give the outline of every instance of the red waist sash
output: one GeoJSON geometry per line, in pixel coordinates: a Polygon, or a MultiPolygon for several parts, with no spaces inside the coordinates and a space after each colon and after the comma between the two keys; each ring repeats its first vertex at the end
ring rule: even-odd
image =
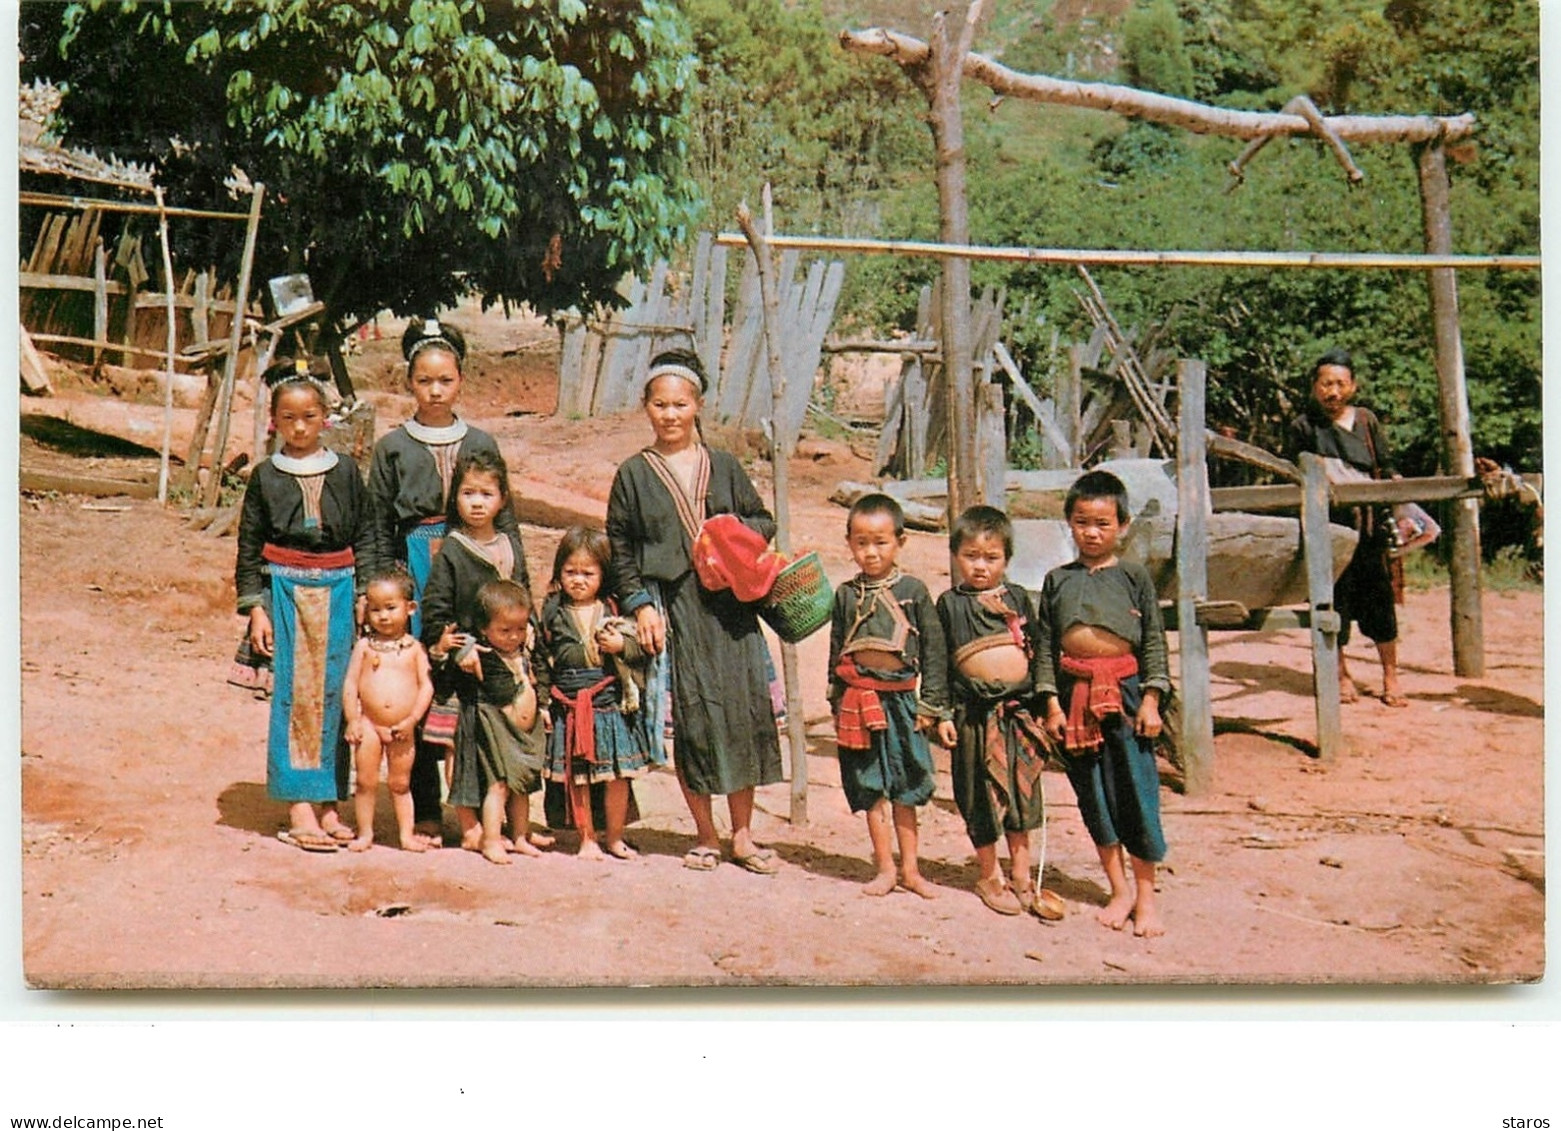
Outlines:
{"type": "Polygon", "coordinates": [[[837,746],[851,749],[871,749],[870,731],[887,730],[888,724],[878,692],[915,691],[917,683],[915,674],[895,681],[865,675],[857,665],[854,656],[848,654],[841,659],[834,673],[847,686],[836,711],[837,746]]]}
{"type": "MultiPolygon", "coordinates": [[[[576,755],[591,763],[597,762],[594,732],[594,696],[614,684],[616,678],[610,674],[597,683],[571,694],[564,692],[556,686],[551,687],[550,692],[552,699],[568,706],[570,714],[566,730],[566,758],[571,761],[576,755]]],[[[565,772],[572,784],[572,764],[565,772]]]]}
{"type": "Polygon", "coordinates": [[[1137,657],[1129,653],[1120,656],[1084,658],[1064,655],[1060,658],[1060,668],[1068,674],[1078,678],[1071,690],[1065,736],[1065,747],[1070,750],[1092,749],[1104,741],[1098,722],[1107,715],[1123,711],[1119,684],[1121,680],[1138,673],[1137,657]]]}
{"type": "Polygon", "coordinates": [[[291,549],[268,543],[262,547],[261,556],[265,561],[290,568],[309,569],[336,569],[353,567],[355,563],[355,554],[351,547],[336,551],[314,552],[291,549]]]}

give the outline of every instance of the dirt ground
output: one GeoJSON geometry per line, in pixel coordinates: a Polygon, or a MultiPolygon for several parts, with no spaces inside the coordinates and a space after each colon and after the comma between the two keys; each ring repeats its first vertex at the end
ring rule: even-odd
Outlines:
{"type": "MultiPolygon", "coordinates": [[[[1447,590],[1411,592],[1401,615],[1408,710],[1392,710],[1368,696],[1343,710],[1353,751],[1329,765],[1316,759],[1308,648],[1304,635],[1215,634],[1216,785],[1209,794],[1184,796],[1176,770],[1162,765],[1169,856],[1161,886],[1169,934],[1147,942],[1096,924],[1104,880],[1064,775],[1047,772],[1046,884],[1067,899],[1068,918],[1056,924],[990,914],[970,891],[976,873],[945,775],[922,820],[924,869],[940,890],[932,903],[903,892],[872,900],[858,890],[871,875],[865,829],[841,796],[824,695],[824,633],[799,648],[809,740],[806,824],[790,823],[790,785],[762,788],[755,830],[785,861],[777,877],[754,876],[730,864],[700,875],[679,866],[694,831],[670,773],[639,783],[638,861],[585,864],[561,850],[502,869],[455,848],[416,857],[382,846],[366,854],[306,855],[276,840],[286,809],[264,796],[265,703],[223,682],[241,622],[231,614],[234,541],[190,529],[180,511],[145,501],[25,494],[20,503],[23,748],[23,958],[29,983],[47,987],[622,985],[1057,983],[1475,983],[1537,980],[1544,968],[1542,594],[1527,589],[1485,595],[1486,677],[1475,681],[1451,675],[1447,590]]],[[[638,415],[600,421],[552,420],[554,334],[468,311],[475,348],[463,401],[465,415],[496,435],[515,469],[514,485],[601,512],[616,463],[650,436],[638,415]]],[[[837,480],[868,478],[869,466],[843,442],[809,438],[792,463],[794,543],[822,550],[833,581],[853,572],[841,540],[844,511],[826,501],[837,480]]],[[[161,410],[62,383],[56,398],[23,400],[22,413],[45,413],[147,445],[161,435],[161,410]]],[[[393,341],[368,341],[351,363],[385,430],[408,414],[393,341]]],[[[936,592],[948,584],[942,539],[913,533],[903,562],[936,592]]],[[[524,528],[533,575],[547,577],[557,530],[524,528]]],[[[23,431],[23,466],[64,460],[23,431]]],[[[118,453],[97,463],[155,475],[155,460],[118,453]]],[[[1377,678],[1368,647],[1350,647],[1357,676],[1377,678]]],[[[386,842],[393,822],[382,794],[377,832],[386,842]]],[[[192,426],[188,409],[177,413],[175,451],[192,426]]]]}

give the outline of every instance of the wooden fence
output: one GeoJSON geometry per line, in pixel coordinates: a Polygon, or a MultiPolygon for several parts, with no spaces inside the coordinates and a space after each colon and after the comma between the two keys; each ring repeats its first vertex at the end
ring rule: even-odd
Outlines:
{"type": "MultiPolygon", "coordinates": [[[[727,318],[728,250],[703,233],[697,242],[688,276],[673,273],[665,262],[655,264],[649,280],[632,280],[626,308],[598,321],[572,321],[566,328],[561,354],[558,413],[584,417],[627,411],[639,403],[641,377],[653,355],[666,348],[690,348],[699,355],[710,378],[705,410],[716,419],[761,429],[772,414],[771,376],[762,340],[763,318],[757,266],[750,252],[744,251],[734,307],[727,318]]],[[[844,276],[842,261],[813,260],[804,270],[799,252],[786,252],[778,267],[778,288],[783,326],[785,435],[795,436],[801,428],[844,276]]]]}

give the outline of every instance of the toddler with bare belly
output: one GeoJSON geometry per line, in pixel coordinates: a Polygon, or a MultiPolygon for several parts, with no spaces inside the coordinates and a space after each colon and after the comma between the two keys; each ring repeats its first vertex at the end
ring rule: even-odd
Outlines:
{"type": "Polygon", "coordinates": [[[410,778],[415,751],[414,730],[432,701],[433,689],[428,658],[418,639],[407,632],[415,604],[411,577],[399,569],[376,575],[367,586],[365,621],[370,633],[357,642],[350,660],[343,697],[348,742],[354,751],[357,779],[354,799],[358,834],[349,846],[352,851],[366,851],[373,846],[373,823],[381,758],[388,764],[387,779],[402,849],[421,853],[431,847],[429,839],[414,833],[410,778]]]}

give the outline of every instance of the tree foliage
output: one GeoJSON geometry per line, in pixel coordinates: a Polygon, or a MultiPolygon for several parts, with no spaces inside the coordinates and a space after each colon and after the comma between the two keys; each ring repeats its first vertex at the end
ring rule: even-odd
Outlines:
{"type": "Polygon", "coordinates": [[[179,204],[221,206],[234,168],[269,188],[258,257],[263,273],[308,268],[318,293],[338,316],[428,310],[473,289],[489,300],[525,301],[544,311],[614,301],[617,278],[671,252],[685,237],[696,194],[685,173],[686,113],[692,79],[686,26],[671,0],[633,0],[593,6],[578,0],[161,0],[92,0],[64,5],[28,2],[22,11],[24,77],[47,77],[62,85],[68,134],[127,157],[150,158],[179,204]]]}

